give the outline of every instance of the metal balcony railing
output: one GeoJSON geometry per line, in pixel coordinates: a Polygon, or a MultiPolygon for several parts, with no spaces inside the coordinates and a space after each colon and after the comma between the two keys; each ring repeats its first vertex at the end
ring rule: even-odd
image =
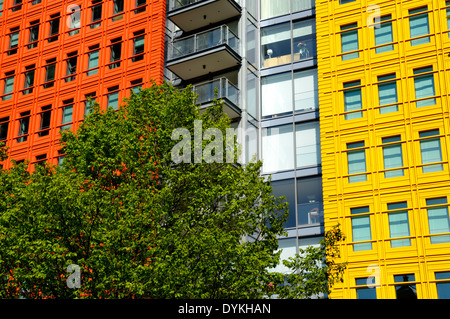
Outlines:
{"type": "Polygon", "coordinates": [[[216,47],[225,44],[232,48],[235,52],[239,52],[239,38],[225,25],[193,35],[188,37],[175,40],[168,45],[168,60],[172,60],[195,53],[216,47]]]}
{"type": "MultiPolygon", "coordinates": [[[[169,0],[169,5],[168,10],[170,11],[179,9],[189,5],[203,1],[205,0],[169,0]]],[[[235,2],[239,4],[239,2],[238,0],[234,0],[235,2]]]]}
{"type": "Polygon", "coordinates": [[[198,95],[196,102],[198,104],[202,104],[212,102],[214,98],[219,99],[227,99],[235,105],[238,106],[239,104],[239,89],[234,85],[226,78],[221,78],[207,82],[198,84],[193,86],[194,92],[198,95]]]}

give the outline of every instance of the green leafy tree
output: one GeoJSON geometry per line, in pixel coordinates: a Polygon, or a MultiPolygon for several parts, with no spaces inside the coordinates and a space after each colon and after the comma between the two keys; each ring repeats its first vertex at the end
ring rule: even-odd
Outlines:
{"type": "Polygon", "coordinates": [[[278,236],[284,234],[283,224],[287,216],[287,204],[272,195],[271,184],[261,177],[261,161],[242,166],[235,164],[239,152],[233,140],[225,139],[230,123],[217,100],[207,111],[201,112],[194,102],[195,96],[190,88],[181,91],[164,82],[161,86],[155,85],[129,97],[119,110],[107,109],[102,111],[97,103],[76,132],[66,131],[60,136],[65,156],[62,166],[36,165],[30,170],[26,162],[0,172],[0,297],[51,298],[260,298],[265,296],[273,276],[268,270],[279,263],[278,236]],[[80,268],[81,282],[73,282],[70,264],[80,268]],[[180,128],[193,139],[186,140],[172,134],[180,128]],[[178,155],[189,160],[173,162],[173,149],[179,150],[178,155]],[[202,122],[200,139],[196,138],[198,120],[202,122]],[[203,160],[199,163],[194,162],[199,150],[203,160]],[[233,161],[226,161],[231,146],[233,161]]]}

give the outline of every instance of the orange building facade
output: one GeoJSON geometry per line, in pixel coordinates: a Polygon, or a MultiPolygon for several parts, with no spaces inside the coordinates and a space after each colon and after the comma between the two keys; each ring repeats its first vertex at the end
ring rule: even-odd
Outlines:
{"type": "Polygon", "coordinates": [[[153,80],[160,84],[163,80],[164,62],[165,15],[166,0],[87,0],[77,1],[33,0],[0,1],[0,142],[4,142],[9,149],[9,158],[2,163],[4,168],[10,167],[14,161],[29,160],[31,164],[43,161],[56,165],[63,157],[59,143],[61,131],[68,129],[76,130],[89,110],[88,98],[98,101],[103,109],[109,106],[117,108],[123,98],[130,95],[132,90],[148,86],[153,80]]]}

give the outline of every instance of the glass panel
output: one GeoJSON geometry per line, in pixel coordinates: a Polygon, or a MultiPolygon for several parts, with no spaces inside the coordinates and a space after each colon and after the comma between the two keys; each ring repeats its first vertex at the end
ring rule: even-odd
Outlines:
{"type": "MultiPolygon", "coordinates": [[[[260,29],[261,30],[261,47],[262,63],[262,67],[270,67],[291,62],[291,30],[290,23],[285,23],[260,29]]],[[[278,7],[278,2],[276,4],[278,7]]]]}
{"type": "MultiPolygon", "coordinates": [[[[354,242],[371,240],[370,217],[368,216],[362,216],[360,217],[354,217],[351,219],[352,223],[352,237],[354,242]]],[[[353,251],[372,250],[372,243],[368,242],[370,243],[353,244],[353,251]]]]}
{"type": "MultiPolygon", "coordinates": [[[[314,7],[315,1],[313,0],[294,0],[296,1],[292,1],[292,13],[304,10],[313,8],[314,7]]],[[[277,1],[272,1],[275,2],[277,1]]],[[[269,1],[271,0],[267,0],[269,1]]]]}
{"type": "Polygon", "coordinates": [[[293,129],[293,125],[286,125],[263,129],[262,136],[262,149],[263,171],[267,173],[294,169],[294,148],[293,129]]]}
{"type": "Polygon", "coordinates": [[[288,179],[290,180],[275,181],[271,182],[272,187],[273,191],[272,193],[275,197],[279,197],[283,196],[286,198],[285,201],[288,202],[289,216],[287,220],[283,226],[287,228],[296,226],[295,201],[295,179],[288,179]]]}
{"type": "Polygon", "coordinates": [[[318,84],[317,69],[311,69],[306,71],[294,72],[294,90],[295,110],[297,111],[314,110],[319,108],[318,97],[318,84]]]}
{"type": "Polygon", "coordinates": [[[292,102],[292,76],[290,72],[282,73],[261,78],[261,84],[262,112],[261,116],[264,117],[276,114],[287,113],[292,113],[293,109],[292,102]]]}
{"type": "Polygon", "coordinates": [[[303,225],[319,223],[323,223],[323,206],[322,183],[322,178],[319,176],[315,177],[312,177],[297,179],[297,194],[298,224],[303,225]]]}
{"type": "Polygon", "coordinates": [[[293,28],[293,47],[294,53],[293,57],[294,61],[302,60],[314,57],[316,54],[316,42],[314,37],[315,31],[315,21],[311,19],[294,23],[293,28]]]}
{"type": "MultiPolygon", "coordinates": [[[[354,51],[359,49],[358,37],[358,30],[352,30],[350,31],[346,31],[342,33],[341,34],[341,52],[344,53],[351,51],[354,51]]],[[[354,52],[356,53],[353,53],[342,55],[342,61],[357,58],[359,57],[359,52],[354,52]]],[[[357,27],[357,24],[352,24],[345,26],[341,26],[341,30],[357,27]]]]}
{"type": "Polygon", "coordinates": [[[268,270],[271,272],[289,273],[291,270],[282,264],[282,260],[286,260],[290,257],[294,257],[297,252],[296,242],[296,238],[287,238],[285,239],[279,239],[278,242],[278,249],[281,250],[280,259],[280,263],[274,268],[268,270]]]}
{"type": "MultiPolygon", "coordinates": [[[[389,81],[391,82],[387,82],[378,84],[379,106],[396,103],[398,102],[397,95],[397,86],[396,81],[389,81]]],[[[391,105],[393,106],[389,106],[381,108],[380,109],[380,114],[386,114],[386,113],[398,111],[398,105],[391,105]]],[[[382,79],[380,76],[378,79],[380,82],[382,79]]]]}
{"type": "MultiPolygon", "coordinates": [[[[352,89],[346,90],[344,92],[344,111],[347,112],[362,109],[362,101],[361,88],[354,88],[356,89],[352,89]]],[[[362,112],[352,112],[354,113],[345,114],[345,118],[346,120],[358,118],[362,117],[362,112]]]]}
{"type": "MultiPolygon", "coordinates": [[[[405,237],[410,236],[409,226],[408,213],[406,212],[398,212],[394,213],[389,213],[388,217],[389,221],[390,235],[391,238],[400,237],[405,237]]],[[[397,240],[391,240],[391,247],[393,248],[398,247],[411,246],[411,239],[399,239],[397,240]]]]}
{"type": "MultiPolygon", "coordinates": [[[[434,208],[427,208],[428,216],[429,228],[430,234],[445,233],[450,232],[450,224],[448,212],[448,207],[438,207],[434,208]]],[[[432,244],[439,243],[445,243],[450,242],[450,235],[444,235],[440,236],[433,236],[430,238],[432,244]]]]}
{"type": "Polygon", "coordinates": [[[261,19],[266,19],[290,13],[290,1],[285,0],[285,1],[263,0],[261,0],[261,19]]]}
{"type": "Polygon", "coordinates": [[[108,95],[108,107],[113,107],[111,108],[116,109],[118,108],[118,104],[119,92],[115,92],[108,95]]]}
{"type": "Polygon", "coordinates": [[[64,124],[72,122],[73,105],[71,105],[63,108],[63,113],[62,120],[61,124],[64,124]]]}
{"type": "Polygon", "coordinates": [[[298,168],[303,167],[311,166],[315,166],[321,163],[320,142],[319,122],[309,122],[302,124],[296,124],[296,163],[298,168]]]}
{"type": "MultiPolygon", "coordinates": [[[[412,38],[420,36],[429,34],[430,32],[429,28],[428,15],[427,13],[415,16],[409,18],[410,30],[410,37],[412,38]]],[[[428,43],[430,42],[430,37],[423,37],[425,38],[416,39],[411,41],[411,45],[413,46],[428,43]]],[[[412,12],[410,11],[410,13],[414,13],[412,12]]]]}
{"type": "MultiPolygon", "coordinates": [[[[435,94],[434,85],[434,79],[432,73],[427,75],[419,76],[414,78],[414,82],[415,88],[416,99],[424,98],[436,95],[435,94]]],[[[436,98],[431,98],[425,100],[417,101],[416,104],[417,107],[422,107],[436,104],[436,98]]]]}
{"type": "MultiPolygon", "coordinates": [[[[426,164],[436,162],[441,162],[442,158],[440,142],[439,138],[434,139],[429,139],[420,141],[421,152],[422,160],[422,164],[426,164]]],[[[434,165],[422,166],[423,173],[439,171],[443,170],[443,164],[438,164],[434,165]]]]}
{"type": "Polygon", "coordinates": [[[376,293],[376,289],[374,288],[370,288],[366,287],[368,288],[357,288],[356,291],[357,295],[357,299],[377,299],[376,293]]]}
{"type": "MultiPolygon", "coordinates": [[[[347,155],[348,159],[348,174],[355,174],[362,173],[366,172],[365,151],[363,150],[360,150],[356,151],[349,151],[347,155]]],[[[350,176],[349,179],[349,183],[365,181],[367,181],[367,176],[365,175],[359,175],[355,176],[350,176]]]]}
{"type": "MultiPolygon", "coordinates": [[[[382,23],[377,27],[376,25],[374,29],[375,37],[375,44],[376,46],[384,44],[393,42],[392,22],[384,22],[386,23],[382,23]]],[[[387,45],[385,46],[379,47],[375,49],[376,54],[390,51],[394,50],[393,45],[387,45]]],[[[389,19],[391,18],[390,16],[389,19]]]]}
{"type": "MultiPolygon", "coordinates": [[[[383,147],[383,151],[384,169],[390,169],[404,166],[403,165],[402,152],[401,144],[396,144],[383,147]]],[[[385,174],[385,178],[404,176],[403,168],[398,170],[387,171],[383,174],[385,174]]]]}
{"type": "Polygon", "coordinates": [[[438,299],[450,299],[450,282],[446,283],[436,283],[436,284],[438,299]]]}

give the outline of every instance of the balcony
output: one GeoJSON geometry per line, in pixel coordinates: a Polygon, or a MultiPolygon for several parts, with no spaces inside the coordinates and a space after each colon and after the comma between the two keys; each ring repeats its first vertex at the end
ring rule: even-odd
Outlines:
{"type": "Polygon", "coordinates": [[[240,65],[241,61],[241,57],[238,53],[239,49],[239,40],[235,34],[225,25],[171,42],[168,47],[168,57],[166,67],[183,80],[189,80],[198,77],[230,68],[240,65]]]}
{"type": "Polygon", "coordinates": [[[182,30],[188,32],[213,24],[241,15],[241,8],[236,0],[169,0],[168,14],[168,18],[182,30]]]}
{"type": "Polygon", "coordinates": [[[193,86],[193,91],[197,94],[197,98],[196,103],[201,105],[201,110],[206,108],[211,105],[214,99],[221,99],[224,103],[224,107],[223,111],[232,119],[235,118],[240,117],[241,113],[241,109],[239,107],[239,89],[234,85],[226,78],[221,78],[203,83],[201,83],[193,86]]]}

